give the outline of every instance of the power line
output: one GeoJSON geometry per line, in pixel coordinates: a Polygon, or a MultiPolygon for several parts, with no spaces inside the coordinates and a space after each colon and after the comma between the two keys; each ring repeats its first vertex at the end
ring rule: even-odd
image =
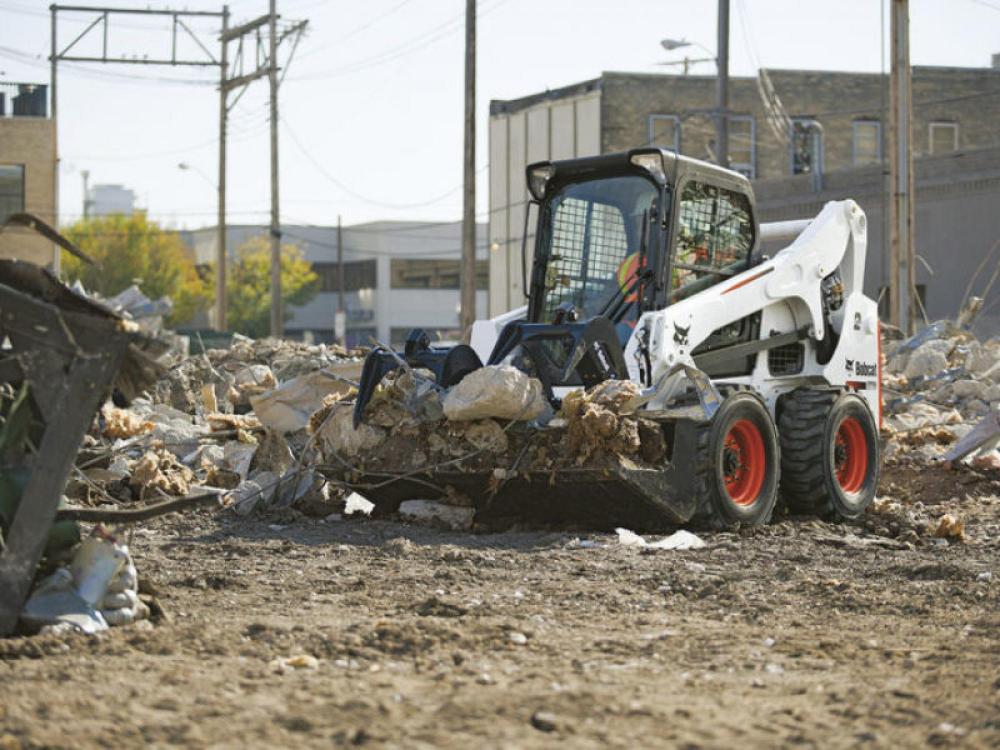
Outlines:
{"type": "Polygon", "coordinates": [[[368,22],[362,25],[357,27],[340,38],[338,42],[342,42],[352,38],[363,32],[385,19],[393,15],[413,0],[402,0],[387,11],[368,22]]]}
{"type": "MultiPolygon", "coordinates": [[[[111,79],[124,83],[145,85],[151,82],[158,83],[190,85],[216,86],[217,82],[208,79],[192,78],[182,78],[136,74],[114,71],[97,70],[68,62],[63,62],[60,69],[67,69],[75,76],[106,80],[111,79]]],[[[0,56],[31,66],[48,70],[50,65],[45,56],[40,54],[35,54],[9,47],[0,45],[0,56]]]]}
{"type": "MultiPolygon", "coordinates": [[[[323,79],[359,72],[387,63],[423,49],[435,42],[448,36],[464,28],[464,12],[423,33],[404,43],[376,55],[325,71],[301,75],[288,80],[301,81],[323,79]]],[[[479,12],[480,18],[505,4],[510,0],[499,0],[490,7],[479,12]]],[[[489,0],[484,0],[484,7],[489,0]]]]}
{"type": "MultiPolygon", "coordinates": [[[[301,142],[293,129],[286,120],[282,119],[288,133],[294,144],[300,152],[313,166],[318,172],[333,184],[350,196],[365,203],[384,208],[397,209],[405,209],[425,207],[439,202],[453,195],[463,189],[461,184],[436,197],[425,201],[410,203],[394,203],[377,200],[362,195],[331,175],[312,155],[309,151],[301,142]]],[[[488,164],[477,170],[477,174],[488,168],[488,164]]]]}

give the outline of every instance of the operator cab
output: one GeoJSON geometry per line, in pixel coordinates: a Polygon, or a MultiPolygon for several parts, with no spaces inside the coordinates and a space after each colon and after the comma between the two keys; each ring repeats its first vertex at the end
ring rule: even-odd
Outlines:
{"type": "Polygon", "coordinates": [[[750,265],[758,236],[750,182],[738,173],[661,150],[648,150],[533,164],[526,169],[533,203],[540,205],[531,278],[528,321],[552,323],[601,315],[609,317],[626,339],[642,311],[660,309],[742,271],[750,265]]]}
{"type": "MultiPolygon", "coordinates": [[[[540,207],[530,285],[528,321],[534,323],[562,323],[602,316],[609,319],[622,346],[628,341],[642,312],[656,310],[697,293],[749,268],[755,261],[758,230],[750,181],[738,173],[659,149],[643,149],[623,153],[528,165],[527,174],[532,201],[540,207]]],[[[749,318],[715,332],[703,345],[702,352],[752,338],[755,321],[749,318]]]]}

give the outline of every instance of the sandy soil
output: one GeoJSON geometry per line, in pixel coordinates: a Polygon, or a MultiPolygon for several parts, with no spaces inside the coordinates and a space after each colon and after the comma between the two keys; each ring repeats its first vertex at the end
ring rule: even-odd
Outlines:
{"type": "Polygon", "coordinates": [[[910,502],[924,502],[931,516],[957,509],[967,520],[968,542],[938,544],[878,517],[854,527],[786,517],[763,529],[703,535],[709,546],[702,550],[645,552],[619,545],[615,536],[556,531],[473,535],[380,521],[248,520],[206,512],[163,518],[137,531],[132,546],[140,571],[158,592],[166,618],[93,637],[37,637],[0,640],[0,747],[272,746],[504,747],[633,745],[702,748],[782,746],[823,747],[1000,746],[1000,500],[1000,480],[891,466],[882,485],[910,502]],[[316,668],[281,668],[273,661],[304,654],[319,659],[316,668]]]}

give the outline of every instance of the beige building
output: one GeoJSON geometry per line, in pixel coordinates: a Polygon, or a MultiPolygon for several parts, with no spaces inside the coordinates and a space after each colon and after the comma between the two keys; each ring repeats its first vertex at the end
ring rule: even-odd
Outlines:
{"type": "MultiPolygon", "coordinates": [[[[491,102],[489,137],[490,315],[497,315],[523,304],[521,244],[527,204],[524,166],[537,161],[603,154],[654,145],[700,159],[715,159],[715,77],[607,72],[595,79],[517,99],[491,102]]],[[[887,150],[887,83],[881,74],[793,70],[770,71],[770,80],[789,120],[780,123],[768,118],[756,78],[735,77],[730,79],[729,156],[731,166],[755,180],[793,180],[796,191],[821,192],[828,176],[883,163],[887,150]]],[[[914,67],[912,72],[914,109],[913,138],[917,157],[958,155],[969,150],[1000,147],[1000,64],[992,68],[914,67]]],[[[528,254],[533,246],[534,215],[528,225],[528,254]]]]}
{"type": "MultiPolygon", "coordinates": [[[[57,218],[56,185],[56,124],[48,115],[48,87],[44,85],[0,82],[0,226],[13,213],[30,212],[55,227],[57,218]]],[[[58,260],[53,243],[30,230],[18,227],[9,227],[0,233],[0,258],[28,260],[43,265],[57,264],[58,260]]]]}

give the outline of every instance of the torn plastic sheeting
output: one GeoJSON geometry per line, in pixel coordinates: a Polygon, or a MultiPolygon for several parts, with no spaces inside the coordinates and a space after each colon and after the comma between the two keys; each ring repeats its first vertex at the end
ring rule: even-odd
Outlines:
{"type": "Polygon", "coordinates": [[[616,532],[622,545],[642,548],[668,550],[689,550],[705,548],[706,544],[701,538],[694,534],[682,529],[656,542],[649,542],[641,536],[627,529],[617,527],[616,532]]]}
{"type": "Polygon", "coordinates": [[[94,605],[84,600],[77,590],[71,572],[66,568],[61,568],[41,582],[26,602],[21,614],[21,619],[28,624],[38,627],[51,624],[66,623],[85,633],[94,633],[108,629],[108,624],[94,605]]]}
{"type": "Polygon", "coordinates": [[[252,396],[250,400],[255,413],[264,426],[283,433],[294,432],[305,428],[309,424],[310,416],[322,407],[326,397],[347,395],[351,387],[347,382],[332,376],[322,369],[290,380],[274,390],[256,396],[252,396]]]}
{"type": "Polygon", "coordinates": [[[346,498],[344,511],[344,515],[351,515],[355,514],[370,515],[375,505],[356,492],[353,492],[346,498]]]}
{"type": "Polygon", "coordinates": [[[26,603],[22,612],[22,619],[31,624],[39,626],[65,622],[89,634],[108,629],[108,623],[98,609],[123,569],[130,564],[127,548],[103,537],[91,536],[82,542],[70,565],[58,570],[39,584],[26,603]]]}
{"type": "Polygon", "coordinates": [[[449,390],[443,401],[444,414],[450,420],[455,421],[494,418],[529,421],[539,418],[550,408],[543,395],[540,381],[513,367],[504,365],[482,367],[470,373],[449,390]]]}
{"type": "Polygon", "coordinates": [[[279,479],[273,472],[263,471],[240,484],[232,493],[232,505],[238,515],[247,516],[257,508],[269,505],[274,497],[279,479]]]}
{"type": "Polygon", "coordinates": [[[117,312],[125,311],[133,318],[140,318],[169,315],[173,309],[173,303],[170,297],[166,296],[154,301],[142,292],[137,285],[133,285],[121,292],[106,300],[106,304],[113,310],[117,312]]]}

